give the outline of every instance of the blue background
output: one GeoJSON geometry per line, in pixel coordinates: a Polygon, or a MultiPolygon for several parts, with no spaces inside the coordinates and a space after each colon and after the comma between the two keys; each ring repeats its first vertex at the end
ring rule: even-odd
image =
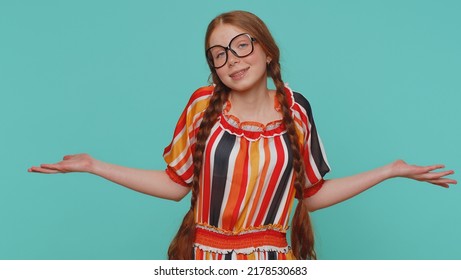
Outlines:
{"type": "MultiPolygon", "coordinates": [[[[34,165],[59,161],[66,154],[86,152],[101,160],[128,166],[149,169],[164,169],[163,148],[169,143],[178,117],[192,92],[199,86],[206,85],[209,73],[203,54],[203,40],[207,23],[219,13],[237,9],[248,10],[260,16],[269,26],[281,49],[284,80],[295,90],[303,93],[309,100],[333,170],[328,178],[350,175],[386,164],[400,158],[419,165],[443,163],[450,169],[461,170],[459,145],[461,138],[459,126],[461,97],[461,1],[358,1],[161,1],[30,1],[14,1],[0,0],[0,259],[165,259],[169,243],[189,205],[188,198],[178,203],[140,194],[87,174],[42,175],[26,173],[27,168],[34,165]]],[[[448,190],[405,179],[392,179],[346,202],[313,213],[319,259],[461,259],[460,190],[456,185],[448,190]]]]}

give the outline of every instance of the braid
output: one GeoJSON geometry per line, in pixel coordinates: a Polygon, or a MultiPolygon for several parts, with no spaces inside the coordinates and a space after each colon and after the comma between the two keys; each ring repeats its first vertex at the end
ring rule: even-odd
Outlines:
{"type": "Polygon", "coordinates": [[[269,73],[273,80],[276,87],[276,95],[278,100],[282,107],[283,121],[286,127],[290,142],[293,155],[293,167],[295,178],[294,187],[296,191],[296,197],[298,200],[297,206],[292,221],[291,242],[293,253],[297,259],[316,259],[316,254],[314,248],[314,236],[307,207],[303,201],[303,191],[306,184],[305,173],[303,162],[299,148],[300,141],[295,128],[295,124],[285,95],[285,87],[281,77],[280,64],[273,60],[267,67],[269,73]]]}
{"type": "Polygon", "coordinates": [[[194,250],[193,245],[195,237],[195,226],[194,211],[198,196],[199,190],[200,175],[203,161],[203,155],[205,148],[206,141],[217,118],[222,110],[223,104],[227,100],[229,91],[225,86],[220,83],[218,83],[215,88],[209,104],[205,111],[197,134],[195,148],[193,156],[194,170],[194,174],[191,189],[192,189],[191,200],[191,207],[185,216],[177,233],[170,245],[168,252],[169,259],[177,259],[181,260],[194,258],[194,250]]]}

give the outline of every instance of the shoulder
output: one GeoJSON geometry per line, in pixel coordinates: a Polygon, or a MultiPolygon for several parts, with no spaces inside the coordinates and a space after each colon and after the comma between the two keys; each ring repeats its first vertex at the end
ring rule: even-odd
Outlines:
{"type": "Polygon", "coordinates": [[[312,115],[312,111],[310,103],[306,97],[302,94],[293,90],[287,86],[286,87],[285,86],[286,90],[287,97],[289,101],[290,106],[293,111],[297,111],[308,116],[312,115]]]}
{"type": "Polygon", "coordinates": [[[199,100],[209,99],[212,95],[214,91],[214,86],[204,86],[195,90],[192,94],[189,100],[188,105],[189,105],[199,100]]]}
{"type": "Polygon", "coordinates": [[[205,86],[199,88],[192,93],[187,104],[186,109],[189,112],[198,113],[205,110],[209,103],[209,101],[214,91],[214,86],[205,86]]]}

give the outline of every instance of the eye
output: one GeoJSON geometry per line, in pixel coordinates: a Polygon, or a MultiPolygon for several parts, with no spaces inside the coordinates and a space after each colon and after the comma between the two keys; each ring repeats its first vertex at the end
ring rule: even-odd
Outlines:
{"type": "Polygon", "coordinates": [[[241,42],[243,43],[239,43],[238,46],[239,49],[243,49],[248,47],[250,45],[246,42],[241,42]]]}
{"type": "Polygon", "coordinates": [[[218,53],[217,51],[214,55],[214,58],[217,59],[221,59],[225,57],[225,51],[219,51],[218,53]]]}

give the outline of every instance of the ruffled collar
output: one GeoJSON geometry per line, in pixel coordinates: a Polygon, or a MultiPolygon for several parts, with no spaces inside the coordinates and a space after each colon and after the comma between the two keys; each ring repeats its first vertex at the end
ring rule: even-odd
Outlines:
{"type": "MultiPolygon", "coordinates": [[[[259,122],[253,121],[242,121],[237,117],[229,113],[232,105],[229,100],[224,104],[222,113],[220,119],[220,123],[223,129],[224,129],[230,133],[239,136],[244,137],[251,141],[259,140],[262,137],[268,138],[283,134],[286,130],[285,125],[282,119],[275,120],[265,124],[259,122]]],[[[294,103],[293,93],[291,89],[285,86],[285,91],[288,104],[291,110],[294,103]]],[[[280,112],[281,110],[281,106],[278,101],[274,95],[274,109],[280,112]]]]}

